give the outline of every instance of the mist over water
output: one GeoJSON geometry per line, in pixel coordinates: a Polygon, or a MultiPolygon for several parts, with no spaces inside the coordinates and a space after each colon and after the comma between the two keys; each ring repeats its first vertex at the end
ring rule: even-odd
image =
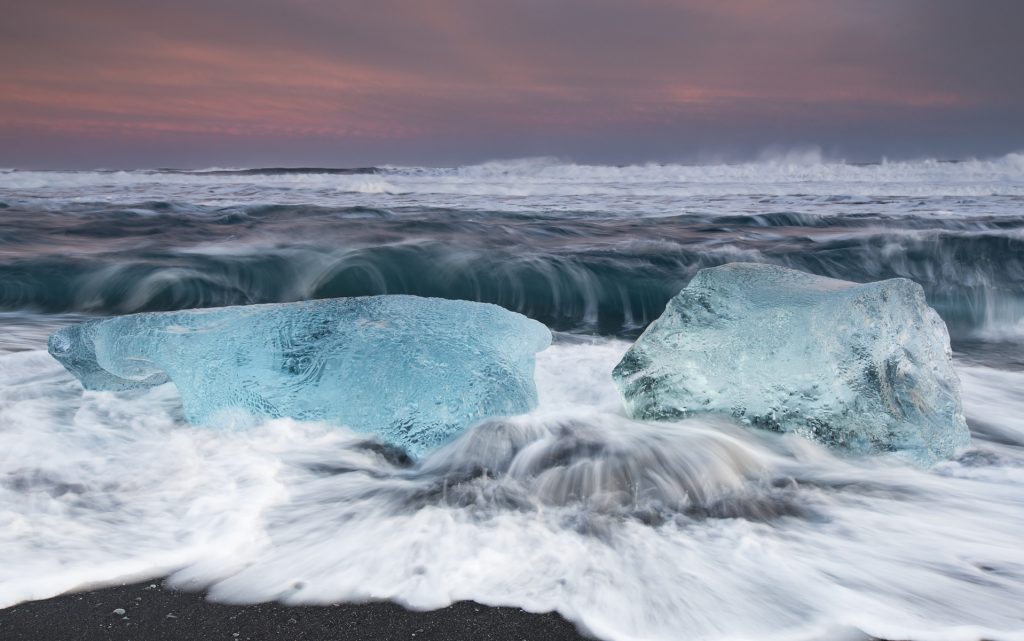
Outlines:
{"type": "Polygon", "coordinates": [[[0,607],[102,582],[169,575],[174,586],[209,589],[214,598],[237,603],[275,599],[297,604],[389,598],[412,607],[434,608],[462,599],[560,612],[603,639],[814,639],[846,634],[919,639],[1024,639],[1024,206],[1024,159],[1011,157],[952,163],[925,161],[859,166],[793,157],[745,165],[593,167],[537,159],[449,169],[383,167],[355,172],[0,172],[0,559],[0,607]],[[276,419],[251,428],[187,426],[173,385],[129,393],[87,392],[45,352],[46,335],[65,324],[97,315],[385,293],[490,301],[539,320],[557,332],[554,345],[538,356],[539,409],[526,416],[486,421],[419,462],[341,427],[276,419]],[[699,269],[737,260],[769,262],[857,282],[903,275],[918,282],[950,328],[973,445],[954,460],[920,471],[891,459],[846,459],[795,437],[752,431],[720,419],[648,424],[626,418],[609,374],[632,340],[699,269]]]}

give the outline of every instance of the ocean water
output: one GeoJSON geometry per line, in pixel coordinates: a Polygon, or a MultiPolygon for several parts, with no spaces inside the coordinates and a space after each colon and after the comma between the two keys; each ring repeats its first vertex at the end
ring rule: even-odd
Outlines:
{"type": "Polygon", "coordinates": [[[388,598],[414,608],[436,608],[461,599],[561,613],[601,639],[826,639],[866,637],[951,641],[1024,639],[1024,155],[956,162],[922,161],[851,165],[809,155],[738,165],[583,166],[536,158],[447,169],[388,167],[341,171],[246,170],[46,172],[0,171],[0,607],[104,583],[161,576],[229,602],[327,603],[388,598]],[[555,343],[538,356],[539,409],[525,416],[482,422],[448,445],[416,462],[343,427],[278,419],[246,428],[188,426],[173,385],[135,392],[87,392],[44,351],[47,334],[75,320],[112,314],[385,293],[490,301],[543,322],[555,332],[555,343]],[[903,275],[920,283],[949,327],[973,444],[954,459],[923,471],[892,460],[844,458],[799,438],[748,430],[721,419],[648,424],[627,419],[609,373],[633,340],[698,269],[738,260],[768,262],[859,282],[903,275]]]}

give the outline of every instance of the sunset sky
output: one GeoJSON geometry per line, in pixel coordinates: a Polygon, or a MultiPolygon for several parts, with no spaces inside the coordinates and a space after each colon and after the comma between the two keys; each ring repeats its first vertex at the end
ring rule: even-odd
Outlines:
{"type": "Polygon", "coordinates": [[[588,162],[738,159],[769,151],[818,146],[828,155],[857,161],[889,157],[994,155],[1024,149],[1024,2],[1017,0],[309,0],[48,0],[10,2],[0,25],[0,167],[105,167],[305,165],[448,164],[544,154],[588,162]]]}

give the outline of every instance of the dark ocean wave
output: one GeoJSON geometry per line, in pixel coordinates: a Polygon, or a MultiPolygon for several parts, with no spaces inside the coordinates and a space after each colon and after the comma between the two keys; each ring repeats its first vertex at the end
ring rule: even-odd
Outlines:
{"type": "Polygon", "coordinates": [[[223,176],[272,176],[298,174],[315,175],[355,175],[380,173],[381,169],[374,167],[340,168],[316,167],[270,167],[268,168],[224,169],[182,170],[160,170],[166,173],[184,173],[198,175],[223,176]]]}
{"type": "Polygon", "coordinates": [[[901,276],[920,283],[955,335],[1020,326],[1024,311],[1024,218],[1006,214],[938,215],[933,211],[915,212],[913,200],[902,203],[896,216],[884,205],[857,211],[762,210],[721,215],[696,211],[667,216],[624,216],[614,211],[499,211],[417,206],[376,207],[363,205],[334,207],[256,202],[220,207],[170,200],[144,200],[128,203],[62,201],[57,207],[22,204],[6,209],[0,220],[0,311],[30,310],[52,313],[111,314],[373,294],[409,294],[490,302],[526,314],[556,329],[629,336],[645,328],[699,269],[736,261],[771,262],[834,278],[865,281],[901,276]]]}
{"type": "MultiPolygon", "coordinates": [[[[224,247],[163,247],[162,233],[147,239],[147,225],[141,222],[132,238],[110,239],[104,244],[121,249],[99,253],[81,251],[101,228],[66,230],[65,251],[8,259],[0,263],[0,309],[109,314],[378,294],[408,294],[490,302],[520,312],[557,329],[632,336],[661,314],[665,305],[699,269],[735,261],[772,262],[831,277],[864,281],[900,276],[918,281],[955,335],[1017,324],[1024,314],[1024,238],[993,233],[930,232],[900,236],[876,234],[747,238],[689,229],[690,238],[641,238],[608,230],[563,226],[518,231],[515,225],[492,229],[489,238],[471,242],[463,224],[404,221],[405,238],[379,218],[366,220],[348,235],[331,228],[337,241],[288,246],[244,244],[224,247]],[[555,244],[574,249],[557,252],[555,244]]],[[[174,231],[179,241],[197,242],[207,235],[207,224],[198,226],[183,224],[174,231]]]]}

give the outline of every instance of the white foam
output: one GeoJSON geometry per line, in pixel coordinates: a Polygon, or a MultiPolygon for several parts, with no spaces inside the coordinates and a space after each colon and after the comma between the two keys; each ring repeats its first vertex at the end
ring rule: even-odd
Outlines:
{"type": "Polygon", "coordinates": [[[462,598],[541,611],[555,609],[604,639],[817,639],[854,629],[879,637],[929,640],[1024,639],[1024,547],[1024,454],[1021,450],[1024,374],[973,367],[962,368],[967,416],[1000,425],[1001,438],[984,431],[970,454],[927,473],[886,461],[844,461],[800,439],[756,434],[713,421],[651,426],[624,418],[608,374],[628,345],[622,341],[594,339],[557,343],[537,360],[541,407],[530,416],[481,426],[412,469],[397,465],[345,429],[281,420],[246,431],[199,429],[183,425],[174,388],[166,385],[140,394],[86,393],[43,351],[21,351],[0,358],[0,607],[86,585],[174,573],[175,585],[210,586],[215,599],[237,602],[279,599],[289,603],[322,603],[354,599],[393,599],[412,607],[432,609],[462,598]]]}
{"type": "Polygon", "coordinates": [[[977,424],[982,425],[1000,440],[1024,446],[1024,372],[1007,371],[977,365],[971,366],[964,365],[957,368],[963,391],[966,415],[977,424]]]}
{"type": "Polygon", "coordinates": [[[862,165],[824,159],[817,153],[768,155],[755,162],[732,164],[643,164],[623,166],[586,165],[543,158],[499,161],[453,168],[386,167],[378,174],[283,174],[261,175],[144,171],[95,171],[61,172],[19,171],[0,172],[0,190],[7,198],[67,202],[125,201],[126,196],[139,200],[166,200],[223,206],[267,203],[339,206],[358,204],[391,207],[415,204],[420,206],[525,209],[541,206],[550,211],[595,209],[634,212],[640,199],[647,213],[679,213],[678,198],[715,198],[725,196],[792,196],[828,198],[837,194],[857,198],[885,197],[1024,196],[1024,154],[1018,153],[996,158],[945,162],[930,159],[862,165]]]}

